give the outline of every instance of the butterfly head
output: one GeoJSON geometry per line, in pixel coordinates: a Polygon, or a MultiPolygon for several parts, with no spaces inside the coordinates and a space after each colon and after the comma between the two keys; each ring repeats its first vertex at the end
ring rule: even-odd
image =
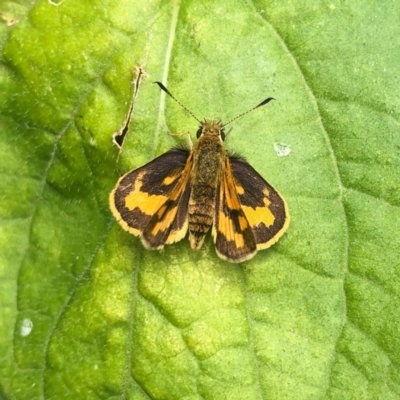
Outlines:
{"type": "Polygon", "coordinates": [[[216,136],[220,137],[222,141],[225,140],[225,134],[224,130],[220,121],[216,120],[206,120],[202,121],[200,126],[196,134],[197,138],[199,138],[204,135],[207,135],[216,136]]]}

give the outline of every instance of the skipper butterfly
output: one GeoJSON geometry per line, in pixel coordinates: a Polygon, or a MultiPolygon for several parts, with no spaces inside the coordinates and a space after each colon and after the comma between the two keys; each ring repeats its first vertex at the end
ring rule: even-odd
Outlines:
{"type": "Polygon", "coordinates": [[[213,239],[218,256],[227,261],[237,263],[251,259],[257,251],[272,246],[283,234],[289,226],[288,208],[282,196],[267,182],[241,157],[229,155],[223,144],[225,137],[224,127],[229,123],[256,108],[263,106],[274,98],[268,98],[250,110],[223,124],[217,120],[208,120],[200,121],[175,98],[162,83],[156,82],[160,88],[187,110],[200,124],[197,133],[197,142],[188,149],[174,148],[161,155],[145,165],[123,175],[110,195],[110,206],[112,213],[123,228],[133,234],[140,237],[142,244],[148,249],[161,249],[167,244],[171,244],[184,238],[189,230],[189,240],[192,249],[199,250],[202,246],[207,232],[211,229],[213,239]]]}

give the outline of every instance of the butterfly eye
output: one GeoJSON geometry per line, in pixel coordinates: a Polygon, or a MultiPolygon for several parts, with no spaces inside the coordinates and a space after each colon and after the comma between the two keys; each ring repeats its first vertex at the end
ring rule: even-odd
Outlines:
{"type": "Polygon", "coordinates": [[[203,128],[201,127],[197,130],[196,137],[198,138],[202,135],[203,131],[203,128]]]}
{"type": "Polygon", "coordinates": [[[222,130],[221,128],[220,133],[221,138],[224,142],[225,138],[225,133],[223,129],[222,130]]]}

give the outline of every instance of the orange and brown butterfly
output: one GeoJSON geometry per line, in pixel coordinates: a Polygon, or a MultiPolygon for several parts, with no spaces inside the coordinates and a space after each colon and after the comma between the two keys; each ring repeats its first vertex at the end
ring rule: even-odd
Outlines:
{"type": "MultiPolygon", "coordinates": [[[[133,234],[140,237],[142,244],[148,249],[161,249],[167,244],[171,244],[184,238],[188,230],[191,249],[199,250],[202,246],[207,233],[212,227],[212,235],[218,256],[229,262],[238,263],[252,258],[258,250],[265,249],[272,245],[283,235],[289,224],[288,208],[282,196],[267,182],[242,158],[229,155],[223,144],[225,137],[224,124],[216,120],[199,121],[191,112],[184,107],[200,124],[197,134],[197,142],[189,149],[174,148],[141,167],[123,175],[110,195],[110,207],[113,214],[123,228],[133,234]]],[[[231,120],[228,123],[252,110],[268,103],[273,98],[268,98],[255,107],[231,120]]],[[[156,82],[160,88],[181,105],[162,83],[156,82]]]]}

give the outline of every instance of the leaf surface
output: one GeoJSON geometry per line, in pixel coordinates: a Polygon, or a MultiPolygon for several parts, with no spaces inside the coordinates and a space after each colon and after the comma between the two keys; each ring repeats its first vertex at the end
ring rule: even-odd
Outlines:
{"type": "Polygon", "coordinates": [[[394,2],[246,2],[66,1],[8,2],[0,6],[0,43],[2,47],[0,83],[0,396],[12,399],[255,399],[339,399],[400,398],[400,308],[399,239],[400,224],[399,129],[400,11],[394,2]],[[210,237],[199,252],[191,251],[187,238],[156,253],[143,249],[139,240],[121,229],[109,212],[108,196],[122,173],[140,166],[175,145],[169,133],[196,132],[196,121],[151,83],[162,80],[176,97],[199,118],[219,118],[225,122],[271,96],[278,100],[234,122],[225,144],[230,151],[239,152],[286,198],[292,219],[288,231],[278,243],[240,266],[218,260],[210,237]],[[123,126],[132,99],[136,67],[146,71],[134,101],[132,122],[119,155],[111,136],[123,126]]]}

